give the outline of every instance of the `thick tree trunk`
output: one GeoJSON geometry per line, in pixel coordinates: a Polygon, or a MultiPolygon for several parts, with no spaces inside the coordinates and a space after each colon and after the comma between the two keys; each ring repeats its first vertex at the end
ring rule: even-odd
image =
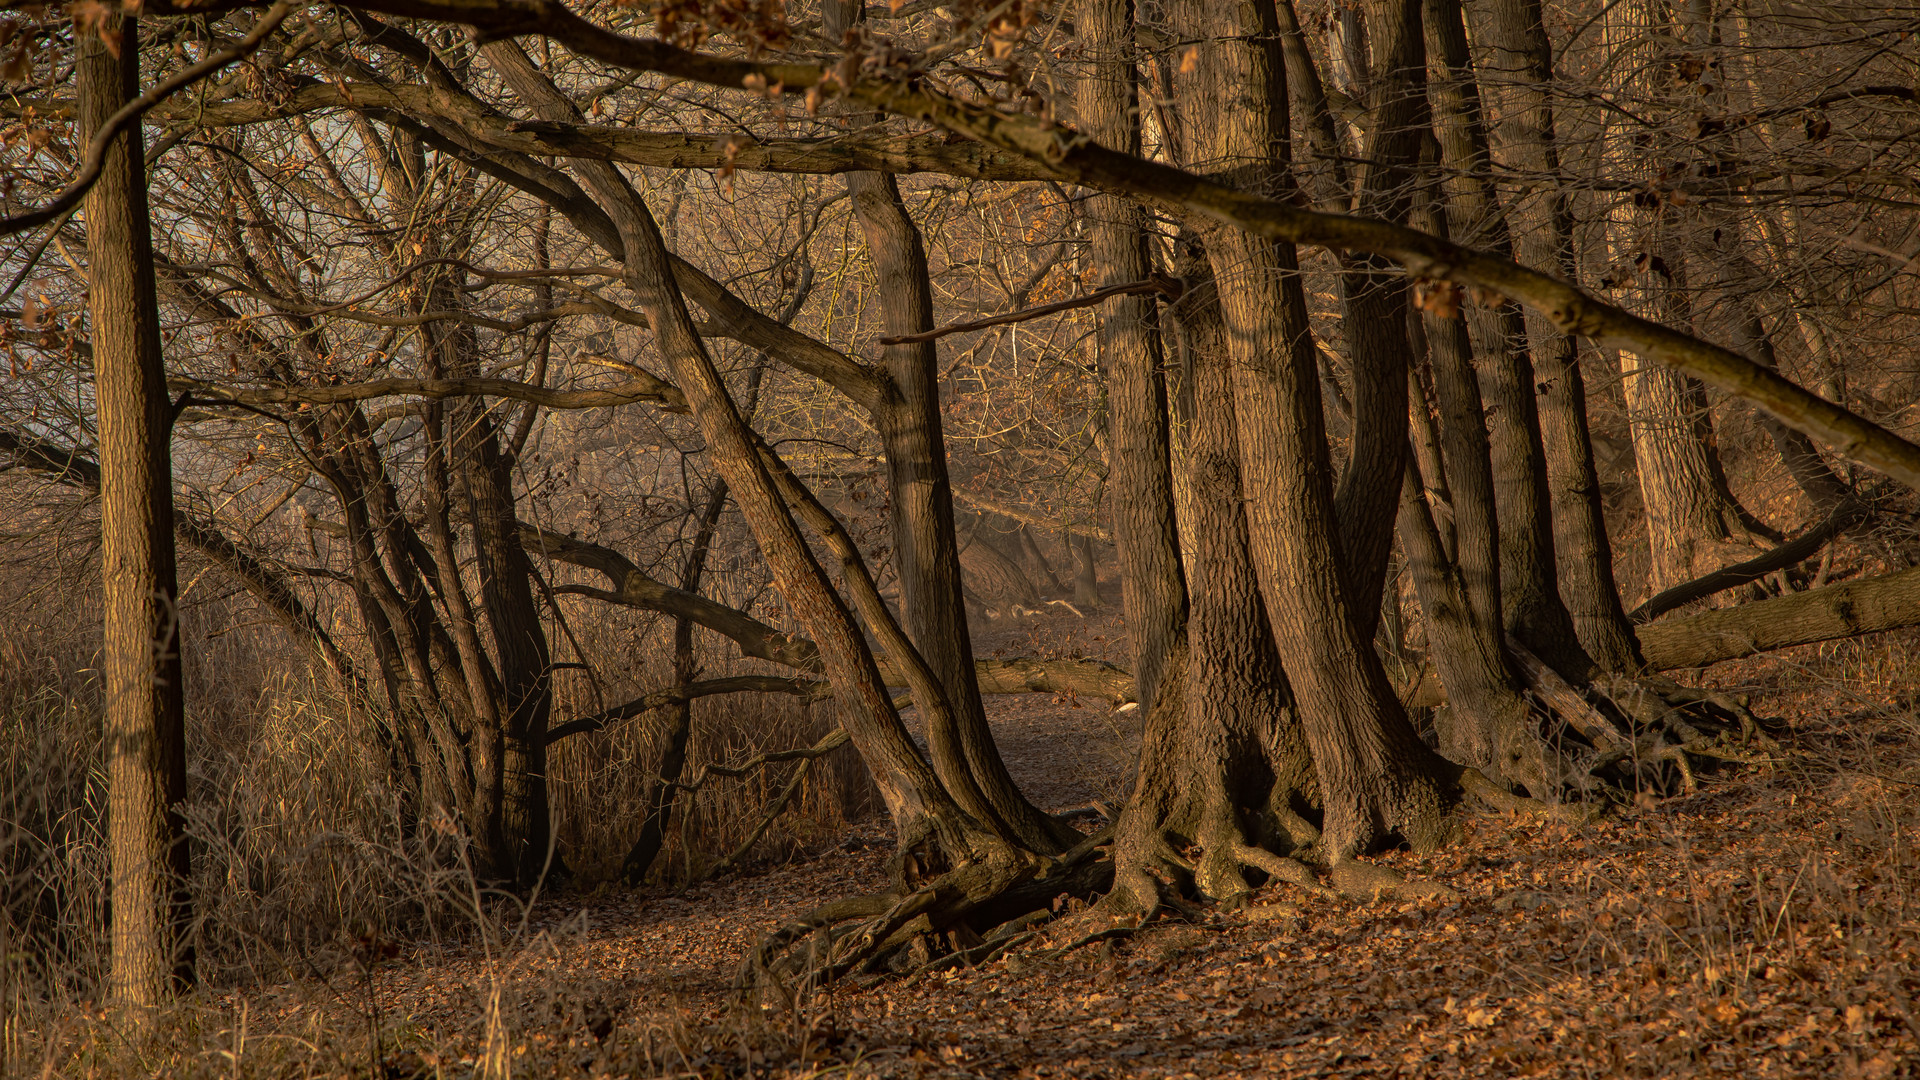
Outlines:
{"type": "MultiPolygon", "coordinates": [[[[1142,708],[1151,710],[1167,656],[1184,634],[1187,601],[1175,521],[1162,350],[1152,296],[1133,295],[1110,298],[1100,308],[1098,346],[1106,397],[1110,468],[1107,480],[1122,581],[1122,606],[1129,630],[1137,696],[1142,708]]],[[[1133,0],[1084,0],[1078,28],[1089,69],[1078,84],[1076,100],[1080,130],[1105,146],[1138,152],[1139,140],[1133,0]]],[[[1093,287],[1144,280],[1152,270],[1145,239],[1146,210],[1130,199],[1096,194],[1087,203],[1091,260],[1098,269],[1093,287]]]]}
{"type": "Polygon", "coordinates": [[[1719,462],[1710,405],[1699,381],[1623,352],[1620,358],[1651,553],[1650,586],[1656,592],[1680,584],[1753,553],[1748,522],[1731,495],[1719,462]]]}
{"type": "MultiPolygon", "coordinates": [[[[1531,311],[1525,321],[1538,381],[1540,422],[1550,485],[1559,591],[1582,647],[1599,666],[1614,673],[1638,670],[1639,658],[1614,578],[1612,556],[1588,425],[1585,389],[1576,342],[1531,311]]],[[[1486,0],[1472,8],[1474,37],[1483,51],[1478,74],[1498,110],[1499,121],[1493,128],[1493,160],[1520,175],[1557,178],[1559,165],[1551,98],[1552,54],[1539,0],[1486,0]]],[[[1571,213],[1564,186],[1551,182],[1519,188],[1505,204],[1517,239],[1514,251],[1525,265],[1553,270],[1572,281],[1575,277],[1571,213]]],[[[1433,53],[1457,74],[1459,47],[1464,39],[1457,0],[1441,0],[1428,6],[1431,26],[1449,39],[1433,53]]]]}
{"type": "MultiPolygon", "coordinates": [[[[184,713],[170,451],[171,414],[162,359],[141,127],[136,123],[112,142],[98,181],[85,198],[90,336],[94,364],[101,491],[106,763],[108,774],[108,842],[112,870],[110,995],[136,1030],[148,1027],[152,1009],[194,980],[193,957],[188,944],[188,850],[179,808],[186,795],[184,713]]],[[[88,138],[139,92],[137,23],[114,15],[100,30],[121,35],[112,52],[99,35],[79,30],[77,73],[79,133],[88,138]]]]}
{"type": "Polygon", "coordinates": [[[1199,849],[1190,860],[1194,890],[1207,899],[1233,900],[1249,892],[1245,868],[1277,869],[1277,861],[1259,853],[1287,855],[1318,839],[1318,831],[1302,815],[1317,813],[1316,776],[1269,624],[1252,560],[1241,478],[1230,362],[1215,291],[1202,253],[1194,250],[1179,268],[1187,287],[1172,316],[1180,321],[1194,393],[1208,405],[1194,413],[1183,463],[1188,476],[1183,532],[1190,549],[1190,606],[1184,655],[1173,664],[1182,677],[1165,682],[1169,694],[1148,717],[1138,785],[1119,825],[1115,859],[1117,903],[1150,910],[1158,901],[1155,872],[1165,867],[1167,846],[1199,849]]]}
{"type": "MultiPolygon", "coordinates": [[[[1453,790],[1449,767],[1419,741],[1400,706],[1369,636],[1362,636],[1337,538],[1317,365],[1294,248],[1223,228],[1207,239],[1233,361],[1235,396],[1251,544],[1277,646],[1295,695],[1324,800],[1325,853],[1335,861],[1403,838],[1417,845],[1433,845],[1445,837],[1453,790]]],[[[1196,42],[1195,69],[1179,96],[1190,113],[1196,166],[1248,188],[1278,195],[1288,187],[1287,102],[1277,16],[1271,2],[1228,6],[1189,0],[1174,7],[1176,32],[1196,42]]]]}

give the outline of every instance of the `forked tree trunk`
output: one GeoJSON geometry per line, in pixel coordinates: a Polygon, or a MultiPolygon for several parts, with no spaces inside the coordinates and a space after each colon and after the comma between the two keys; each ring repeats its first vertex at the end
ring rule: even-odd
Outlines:
{"type": "Polygon", "coordinates": [[[1249,892],[1245,868],[1274,866],[1261,852],[1288,856],[1319,838],[1303,814],[1317,815],[1317,780],[1262,600],[1249,546],[1229,357],[1215,292],[1203,253],[1184,243],[1190,255],[1177,265],[1187,287],[1171,316],[1181,323],[1185,362],[1197,399],[1208,403],[1190,421],[1183,465],[1187,475],[1182,534],[1188,545],[1190,594],[1187,639],[1164,684],[1167,694],[1148,717],[1136,790],[1118,825],[1116,856],[1116,904],[1149,911],[1159,902],[1156,872],[1165,870],[1168,846],[1198,849],[1190,859],[1194,891],[1206,899],[1233,900],[1249,892]]]}
{"type": "MultiPolygon", "coordinates": [[[[1584,382],[1576,342],[1533,311],[1525,320],[1538,382],[1538,405],[1550,487],[1559,590],[1582,646],[1599,667],[1618,674],[1637,670],[1641,661],[1618,591],[1588,424],[1584,382]]],[[[1498,110],[1498,123],[1492,127],[1494,160],[1521,175],[1555,177],[1560,173],[1552,103],[1552,54],[1539,0],[1485,0],[1470,11],[1476,43],[1484,50],[1477,75],[1498,110]]],[[[1519,188],[1506,203],[1521,263],[1575,279],[1571,210],[1563,186],[1551,183],[1519,188]]],[[[1458,77],[1460,48],[1465,39],[1458,0],[1429,0],[1429,32],[1445,36],[1431,51],[1458,77]]]]}
{"type": "MultiPolygon", "coordinates": [[[[110,996],[136,1031],[150,1027],[153,1009],[194,980],[194,965],[188,942],[188,850],[179,806],[186,796],[184,709],[174,537],[170,437],[172,417],[163,368],[141,128],[137,122],[114,139],[83,208],[88,235],[88,297],[101,475],[101,554],[104,618],[105,741],[108,777],[108,840],[112,874],[110,996]]],[[[102,36],[77,28],[78,127],[85,139],[139,92],[137,21],[113,16],[99,30],[121,36],[111,51],[102,36]]]]}
{"type": "MultiPolygon", "coordinates": [[[[1337,861],[1403,838],[1419,846],[1443,840],[1455,791],[1450,768],[1420,742],[1395,696],[1371,639],[1360,633],[1336,536],[1329,451],[1324,433],[1317,365],[1294,248],[1223,228],[1207,238],[1230,348],[1251,545],[1276,643],[1296,698],[1324,802],[1325,854],[1337,861]]],[[[1288,187],[1287,98],[1277,15],[1270,0],[1246,5],[1216,5],[1186,0],[1173,8],[1176,34],[1196,42],[1194,71],[1180,80],[1197,169],[1230,178],[1241,187],[1279,195],[1288,187]]]]}
{"type": "MultiPolygon", "coordinates": [[[[652,214],[616,168],[606,162],[574,161],[573,168],[617,226],[623,250],[623,279],[653,326],[658,352],[669,363],[707,445],[709,455],[766,558],[774,584],[814,642],[841,709],[842,722],[863,757],[898,829],[899,873],[908,881],[936,874],[962,861],[1014,854],[990,825],[964,812],[912,745],[857,623],[815,559],[760,456],[753,437],[699,337],[673,274],[670,258],[652,214]]],[[[574,119],[571,108],[521,50],[510,41],[483,45],[483,52],[517,94],[545,117],[574,119]]]]}
{"type": "MultiPolygon", "coordinates": [[[[1183,637],[1187,603],[1175,519],[1162,351],[1153,297],[1127,294],[1106,300],[1099,309],[1099,361],[1105,385],[1110,468],[1107,480],[1122,583],[1122,609],[1128,625],[1137,697],[1142,709],[1151,711],[1167,658],[1183,637]]],[[[1136,153],[1140,146],[1133,0],[1085,0],[1078,28],[1088,67],[1075,92],[1080,130],[1104,146],[1136,153]]],[[[1124,197],[1095,195],[1087,201],[1091,255],[1099,277],[1088,285],[1100,287],[1142,280],[1150,274],[1143,207],[1124,197]]]]}
{"type": "MultiPolygon", "coordinates": [[[[1536,377],[1523,313],[1518,304],[1505,299],[1472,307],[1475,345],[1485,364],[1493,487],[1499,526],[1499,566],[1504,627],[1572,680],[1584,679],[1595,665],[1579,641],[1573,621],[1561,598],[1543,433],[1536,398],[1536,377]]],[[[1511,258],[1514,246],[1506,219],[1491,187],[1489,142],[1457,0],[1425,0],[1423,31],[1434,76],[1430,86],[1433,122],[1442,167],[1445,214],[1454,240],[1511,258]]]]}

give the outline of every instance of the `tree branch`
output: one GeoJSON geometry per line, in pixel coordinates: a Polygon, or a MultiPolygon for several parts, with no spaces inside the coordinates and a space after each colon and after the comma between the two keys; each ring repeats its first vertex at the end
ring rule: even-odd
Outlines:
{"type": "Polygon", "coordinates": [[[784,693],[811,698],[825,691],[827,684],[822,681],[771,676],[735,676],[726,678],[694,682],[683,686],[660,689],[629,702],[554,726],[546,732],[546,742],[548,746],[568,736],[601,730],[613,723],[657,709],[707,696],[739,692],[784,693]]]}
{"type": "Polygon", "coordinates": [[[880,338],[880,345],[891,345],[921,343],[960,333],[1026,321],[1074,309],[1096,305],[1112,296],[1156,292],[1177,300],[1180,291],[1171,281],[1157,278],[1103,288],[1082,296],[974,321],[954,324],[915,334],[880,338]]]}
{"type": "MultiPolygon", "coordinates": [[[[555,0],[356,0],[351,7],[394,15],[470,25],[483,42],[541,34],[590,59],[719,87],[798,96],[833,91],[891,115],[927,122],[1048,167],[1054,179],[1128,196],[1275,240],[1386,256],[1418,276],[1483,289],[1517,300],[1543,314],[1558,329],[1684,371],[1723,391],[1753,401],[1786,423],[1832,445],[1838,452],[1920,489],[1920,447],[1734,352],[1601,302],[1568,283],[1501,258],[1388,222],[1315,211],[1230,187],[1171,166],[1105,148],[1053,122],[949,97],[930,89],[925,78],[857,78],[846,87],[819,65],[728,59],[624,35],[589,22],[555,0]]],[[[163,14],[204,13],[186,0],[152,0],[147,10],[163,14]]]]}
{"type": "MultiPolygon", "coordinates": [[[[95,133],[78,174],[57,197],[36,210],[0,220],[0,236],[11,235],[50,222],[77,206],[101,175],[109,147],[128,127],[135,125],[144,114],[176,92],[199,81],[255,51],[298,5],[288,0],[281,0],[259,18],[244,39],[183,69],[117,110],[95,133]]],[[[137,48],[137,43],[129,41],[122,47],[137,48]]]]}

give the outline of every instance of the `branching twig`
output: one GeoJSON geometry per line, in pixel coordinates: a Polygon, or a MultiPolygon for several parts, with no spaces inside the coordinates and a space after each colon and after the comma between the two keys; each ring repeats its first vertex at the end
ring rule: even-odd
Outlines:
{"type": "MultiPolygon", "coordinates": [[[[0,235],[11,235],[53,221],[77,205],[97,181],[104,167],[106,156],[114,140],[147,112],[176,92],[213,74],[229,64],[254,52],[266,39],[299,5],[292,0],[282,0],[260,17],[243,40],[183,69],[116,111],[96,132],[90,144],[80,172],[61,194],[41,208],[0,221],[0,235]]],[[[124,47],[137,47],[131,41],[124,47]]]]}
{"type": "Polygon", "coordinates": [[[916,334],[880,338],[880,344],[887,345],[921,343],[960,333],[1030,320],[1065,311],[1095,305],[1112,296],[1152,292],[1162,293],[1170,298],[1178,298],[1180,288],[1174,283],[1162,277],[1102,288],[1080,297],[968,322],[952,324],[916,334]]]}

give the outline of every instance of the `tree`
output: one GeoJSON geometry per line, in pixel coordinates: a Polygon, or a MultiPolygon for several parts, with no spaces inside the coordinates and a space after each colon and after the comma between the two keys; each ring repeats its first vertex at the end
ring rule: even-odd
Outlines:
{"type": "MultiPolygon", "coordinates": [[[[109,846],[113,865],[111,996],[137,1027],[146,1025],[153,1009],[195,980],[187,887],[190,864],[180,805],[187,796],[184,689],[179,644],[170,441],[173,417],[163,368],[142,140],[137,124],[109,142],[97,181],[87,195],[89,319],[98,430],[104,630],[109,846]]],[[[139,95],[138,22],[115,15],[90,32],[76,32],[80,130],[99,134],[120,109],[139,95]]]]}

